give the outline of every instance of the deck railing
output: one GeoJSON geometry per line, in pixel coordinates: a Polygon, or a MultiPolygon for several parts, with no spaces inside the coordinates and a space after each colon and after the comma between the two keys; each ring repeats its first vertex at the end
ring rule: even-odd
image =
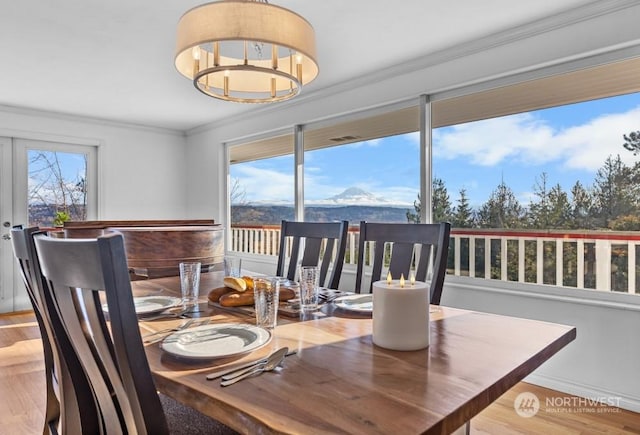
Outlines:
{"type": "MultiPolygon", "coordinates": [[[[452,229],[449,253],[448,273],[454,275],[497,280],[631,293],[640,293],[640,232],[582,231],[554,230],[452,229]]],[[[231,226],[231,250],[238,252],[273,256],[277,256],[279,251],[280,227],[276,225],[256,226],[231,226]]],[[[345,264],[355,264],[357,259],[358,240],[359,232],[357,226],[349,229],[345,260],[345,264]]]]}

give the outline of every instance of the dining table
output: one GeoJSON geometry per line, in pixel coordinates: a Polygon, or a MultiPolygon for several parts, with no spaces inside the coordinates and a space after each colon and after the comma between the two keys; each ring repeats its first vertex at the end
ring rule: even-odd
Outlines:
{"type": "MultiPolygon", "coordinates": [[[[448,434],[458,430],[489,405],[576,338],[576,328],[571,326],[441,306],[430,306],[430,340],[427,349],[410,351],[389,350],[375,345],[372,340],[372,315],[340,309],[332,303],[325,303],[316,312],[295,317],[282,315],[266,344],[248,353],[227,357],[193,360],[165,352],[159,343],[146,344],[146,353],[156,386],[159,391],[225,424],[241,433],[319,434],[323,433],[412,434],[448,434]],[[297,352],[286,357],[278,369],[223,387],[219,379],[207,380],[206,374],[263,358],[282,346],[297,352]]],[[[207,302],[208,291],[223,284],[223,272],[215,271],[201,274],[199,311],[192,316],[210,319],[211,324],[225,323],[256,324],[250,310],[222,307],[207,302]]],[[[180,295],[180,277],[166,277],[132,282],[133,295],[180,295]]],[[[170,318],[150,321],[141,319],[139,323],[143,334],[179,324],[184,320],[170,318]]]]}

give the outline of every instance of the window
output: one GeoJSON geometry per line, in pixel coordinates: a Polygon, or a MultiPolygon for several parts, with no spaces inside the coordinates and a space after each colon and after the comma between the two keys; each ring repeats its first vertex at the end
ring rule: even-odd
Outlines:
{"type": "Polygon", "coordinates": [[[87,202],[88,198],[87,179],[87,154],[35,149],[28,149],[28,217],[29,225],[44,227],[60,226],[67,220],[81,221],[87,219],[87,202]]]}
{"type": "Polygon", "coordinates": [[[61,226],[65,220],[80,220],[95,219],[97,212],[97,146],[42,141],[27,139],[14,139],[15,156],[14,169],[13,203],[18,205],[13,209],[15,221],[43,227],[61,226]]]}
{"type": "Polygon", "coordinates": [[[305,221],[320,221],[348,220],[352,226],[357,226],[361,220],[376,222],[407,222],[407,213],[412,212],[420,190],[419,139],[415,133],[418,129],[418,111],[416,106],[324,126],[305,128],[304,137],[304,193],[305,221]]]}
{"type": "Polygon", "coordinates": [[[280,221],[284,219],[294,220],[294,170],[293,135],[284,135],[254,142],[229,147],[230,164],[229,169],[229,197],[231,221],[231,250],[239,252],[266,255],[277,255],[278,249],[280,221]]]}
{"type": "MultiPolygon", "coordinates": [[[[432,157],[432,178],[423,182],[430,184],[433,221],[450,220],[453,226],[448,273],[467,277],[569,287],[640,293],[640,271],[636,259],[640,246],[640,212],[639,157],[622,147],[624,135],[635,133],[640,127],[635,122],[640,114],[640,86],[636,80],[640,71],[640,59],[634,59],[532,79],[518,76],[431,95],[432,157]]],[[[420,161],[418,137],[419,107],[414,105],[384,112],[366,113],[304,126],[304,188],[298,192],[304,206],[306,221],[348,219],[354,226],[359,220],[410,221],[419,217],[420,161]],[[353,214],[344,204],[355,197],[361,207],[369,201],[378,205],[397,205],[393,215],[353,214]]],[[[294,186],[293,159],[291,155],[291,180],[288,187],[294,186]]],[[[270,159],[282,154],[280,148],[274,147],[270,159]]]]}
{"type": "Polygon", "coordinates": [[[640,167],[635,156],[623,147],[623,136],[633,131],[640,112],[640,94],[636,93],[436,129],[433,134],[434,176],[441,193],[434,193],[434,203],[440,199],[441,219],[452,221],[455,237],[460,239],[457,249],[459,275],[562,286],[638,293],[637,273],[628,272],[639,267],[628,250],[636,250],[639,226],[640,203],[638,197],[640,167]],[[476,260],[470,263],[470,255],[476,260]]]}

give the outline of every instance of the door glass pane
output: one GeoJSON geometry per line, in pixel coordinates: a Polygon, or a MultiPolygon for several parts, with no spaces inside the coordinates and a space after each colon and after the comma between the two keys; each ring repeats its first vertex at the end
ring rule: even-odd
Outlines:
{"type": "Polygon", "coordinates": [[[50,227],[62,225],[66,220],[86,220],[87,214],[87,154],[31,149],[28,152],[28,218],[30,226],[50,227]]]}

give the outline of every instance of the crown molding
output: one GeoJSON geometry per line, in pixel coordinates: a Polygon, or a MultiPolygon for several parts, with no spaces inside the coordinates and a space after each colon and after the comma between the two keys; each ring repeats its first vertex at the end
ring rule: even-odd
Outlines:
{"type": "Polygon", "coordinates": [[[178,130],[166,128],[109,120],[100,118],[49,111],[19,106],[0,105],[0,112],[12,113],[30,116],[39,116],[72,122],[82,122],[101,126],[119,128],[132,129],[140,131],[156,133],[182,137],[186,137],[186,132],[182,130],[178,130]]]}
{"type": "MultiPolygon", "coordinates": [[[[466,43],[457,45],[441,50],[404,62],[400,65],[387,68],[330,86],[315,90],[307,94],[302,94],[290,101],[273,106],[259,107],[241,114],[234,115],[190,129],[185,132],[187,136],[197,134],[229,125],[244,119],[248,116],[258,116],[264,113],[275,113],[287,111],[294,107],[302,105],[391,78],[410,73],[469,56],[488,50],[523,40],[571,25],[586,21],[639,5],[637,0],[599,0],[586,5],[547,17],[510,29],[485,36],[466,43]]],[[[539,65],[530,65],[530,70],[539,68],[539,65]]],[[[564,59],[560,59],[555,63],[561,63],[564,59]]],[[[467,83],[460,86],[470,85],[467,83]]]]}

